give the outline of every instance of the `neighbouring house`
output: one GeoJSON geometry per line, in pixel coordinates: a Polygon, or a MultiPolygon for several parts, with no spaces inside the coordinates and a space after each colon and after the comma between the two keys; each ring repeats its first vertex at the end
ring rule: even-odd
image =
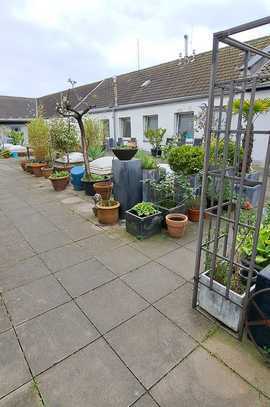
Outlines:
{"type": "MultiPolygon", "coordinates": [[[[108,138],[127,140],[132,137],[136,137],[139,147],[148,150],[150,149],[149,143],[145,140],[144,133],[146,129],[162,127],[167,129],[166,137],[169,138],[176,134],[185,134],[189,140],[202,137],[202,130],[199,130],[196,124],[196,117],[200,113],[202,105],[207,104],[212,52],[208,51],[198,54],[187,62],[178,59],[166,63],[109,78],[93,83],[77,87],[70,93],[72,105],[77,108],[83,108],[87,103],[95,106],[91,111],[91,116],[102,121],[108,138]]],[[[56,104],[68,90],[44,96],[36,99],[0,97],[0,118],[15,119],[18,115],[11,110],[15,107],[15,100],[18,99],[19,103],[25,103],[25,121],[31,119],[37,108],[42,106],[45,117],[49,119],[56,116],[56,104]],[[9,103],[9,99],[14,99],[13,105],[9,103]],[[33,105],[33,111],[29,107],[33,105]],[[5,107],[5,98],[7,103],[5,107]]],[[[219,79],[226,79],[238,78],[242,72],[243,56],[239,50],[229,47],[225,47],[220,49],[219,62],[219,79]]],[[[270,97],[270,64],[263,57],[251,55],[248,68],[252,73],[257,72],[269,73],[269,80],[260,83],[256,97],[270,97]]],[[[256,135],[255,139],[253,159],[258,162],[263,161],[266,148],[267,136],[256,135]]],[[[270,53],[270,35],[249,41],[251,45],[264,50],[270,53]]],[[[256,120],[256,128],[260,130],[270,128],[270,115],[269,113],[256,120]]],[[[223,102],[226,106],[226,96],[223,102]]],[[[10,125],[14,124],[10,120],[10,125]]]]}

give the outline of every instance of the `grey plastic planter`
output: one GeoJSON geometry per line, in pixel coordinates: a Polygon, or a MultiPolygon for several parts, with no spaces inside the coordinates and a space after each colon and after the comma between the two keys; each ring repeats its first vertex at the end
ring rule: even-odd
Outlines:
{"type": "MultiPolygon", "coordinates": [[[[219,283],[213,280],[213,288],[214,289],[210,290],[210,279],[207,274],[209,272],[205,272],[200,275],[198,297],[198,305],[203,309],[237,333],[239,330],[240,319],[241,313],[241,306],[243,303],[246,294],[241,295],[234,292],[235,291],[230,290],[230,299],[225,298],[226,287],[219,283]]],[[[254,291],[255,285],[251,287],[251,291],[254,291]]]]}
{"type": "Polygon", "coordinates": [[[135,236],[139,239],[144,239],[149,237],[155,234],[160,233],[162,225],[162,214],[161,212],[148,216],[144,217],[140,217],[132,212],[130,209],[126,213],[126,231],[135,236]]]}
{"type": "Polygon", "coordinates": [[[142,200],[146,202],[148,202],[152,201],[152,195],[153,195],[150,187],[150,183],[149,182],[154,180],[155,181],[159,181],[160,177],[160,174],[159,169],[143,169],[142,172],[142,183],[143,181],[142,188],[142,200]]]}
{"type": "MultiPolygon", "coordinates": [[[[259,198],[261,193],[262,187],[262,185],[258,183],[258,181],[250,179],[245,179],[245,184],[243,188],[243,197],[251,202],[251,203],[253,207],[257,207],[258,206],[259,198]]],[[[239,185],[235,185],[235,192],[238,193],[239,191],[239,185]]]]}

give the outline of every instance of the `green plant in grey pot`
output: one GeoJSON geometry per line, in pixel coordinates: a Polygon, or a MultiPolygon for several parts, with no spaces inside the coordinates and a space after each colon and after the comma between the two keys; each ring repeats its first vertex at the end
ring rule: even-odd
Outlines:
{"type": "Polygon", "coordinates": [[[162,223],[162,213],[156,209],[153,203],[149,202],[141,202],[132,207],[130,210],[126,211],[126,231],[135,236],[139,239],[144,239],[149,237],[161,231],[162,223]]]}

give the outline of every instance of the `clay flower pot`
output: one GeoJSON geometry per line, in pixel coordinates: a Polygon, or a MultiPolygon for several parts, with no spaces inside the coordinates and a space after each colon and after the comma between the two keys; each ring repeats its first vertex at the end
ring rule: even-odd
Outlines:
{"type": "Polygon", "coordinates": [[[97,215],[98,219],[100,223],[105,224],[112,225],[118,222],[119,218],[119,211],[120,203],[116,201],[115,201],[113,205],[109,206],[104,206],[100,204],[96,203],[97,215]]]}
{"type": "Polygon", "coordinates": [[[171,237],[178,238],[182,237],[184,235],[188,219],[186,215],[178,213],[173,213],[166,215],[166,223],[168,230],[168,232],[171,237]]]}
{"type": "Polygon", "coordinates": [[[103,182],[94,183],[94,185],[93,186],[96,193],[101,195],[101,196],[103,200],[107,200],[110,198],[112,190],[113,185],[112,182],[105,181],[103,182]]]}
{"type": "Polygon", "coordinates": [[[48,178],[52,175],[53,171],[53,168],[49,167],[45,167],[45,166],[41,168],[42,176],[43,174],[44,178],[48,178]]]}
{"type": "Polygon", "coordinates": [[[31,162],[27,162],[25,166],[26,172],[31,173],[29,174],[33,174],[33,170],[32,167],[33,163],[31,162]]]}
{"type": "Polygon", "coordinates": [[[20,163],[21,168],[25,171],[26,171],[26,166],[28,162],[25,158],[24,160],[21,160],[20,163]]]}
{"type": "Polygon", "coordinates": [[[32,168],[33,174],[37,177],[42,177],[43,175],[41,169],[48,166],[48,164],[44,163],[34,163],[32,164],[32,168]]]}
{"type": "Polygon", "coordinates": [[[195,222],[199,222],[200,214],[200,209],[198,208],[189,208],[187,212],[188,218],[190,221],[195,222]]]}
{"type": "Polygon", "coordinates": [[[54,179],[52,174],[49,178],[52,184],[55,191],[63,191],[67,186],[69,182],[69,176],[61,177],[55,177],[54,179]]]}

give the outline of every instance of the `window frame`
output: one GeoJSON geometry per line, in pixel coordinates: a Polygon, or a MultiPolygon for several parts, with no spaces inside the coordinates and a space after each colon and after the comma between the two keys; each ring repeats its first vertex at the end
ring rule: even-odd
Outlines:
{"type": "Polygon", "coordinates": [[[130,140],[132,136],[131,125],[131,117],[129,116],[122,116],[124,117],[119,117],[120,131],[120,138],[122,138],[124,140],[130,140]],[[130,135],[129,137],[125,137],[124,134],[124,124],[125,120],[127,120],[128,118],[130,125],[130,135]]]}
{"type": "Polygon", "coordinates": [[[149,128],[153,128],[149,126],[149,124],[148,119],[151,118],[156,117],[157,119],[157,126],[154,130],[158,129],[158,114],[151,114],[147,115],[143,115],[143,140],[144,142],[148,142],[148,141],[145,136],[145,130],[146,132],[149,128]]]}

